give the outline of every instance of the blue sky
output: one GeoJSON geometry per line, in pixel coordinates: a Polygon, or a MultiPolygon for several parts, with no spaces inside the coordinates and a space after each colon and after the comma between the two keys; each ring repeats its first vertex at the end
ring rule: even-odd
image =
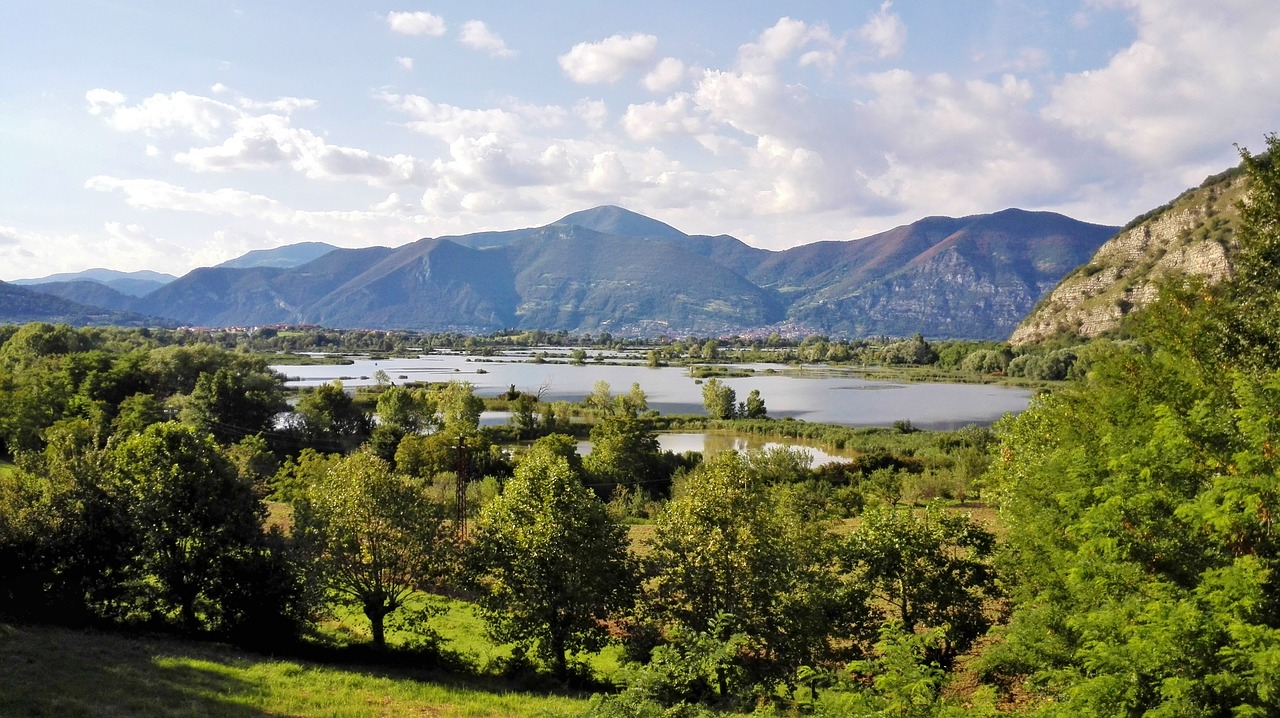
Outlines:
{"type": "Polygon", "coordinates": [[[1266,133],[1280,129],[1280,4],[1272,0],[1142,0],[895,2],[430,3],[69,1],[3,4],[0,13],[0,280],[96,267],[181,273],[261,248],[319,240],[342,246],[397,245],[422,237],[540,225],[586,207],[616,203],[694,233],[728,233],[771,250],[819,240],[857,238],[931,215],[961,216],[1013,207],[1054,210],[1088,221],[1121,224],[1239,160],[1232,143],[1259,149],[1266,133]]]}

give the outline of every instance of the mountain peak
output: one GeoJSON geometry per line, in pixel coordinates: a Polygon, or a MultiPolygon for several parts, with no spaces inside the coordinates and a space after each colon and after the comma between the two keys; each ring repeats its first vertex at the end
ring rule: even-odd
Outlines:
{"type": "Polygon", "coordinates": [[[336,246],[321,242],[302,242],[269,249],[254,250],[215,266],[219,268],[227,268],[240,269],[260,267],[289,268],[300,266],[338,249],[336,246]]]}
{"type": "Polygon", "coordinates": [[[613,205],[603,205],[597,207],[572,213],[559,220],[556,224],[575,225],[599,232],[618,236],[672,239],[683,238],[689,236],[669,225],[641,214],[613,205]]]}

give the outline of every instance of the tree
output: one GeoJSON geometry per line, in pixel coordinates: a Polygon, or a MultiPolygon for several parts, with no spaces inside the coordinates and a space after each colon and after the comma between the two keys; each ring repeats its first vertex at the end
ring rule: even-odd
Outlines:
{"type": "Polygon", "coordinates": [[[413,594],[448,573],[456,548],[441,506],[431,501],[420,484],[393,473],[385,461],[366,453],[354,453],[335,464],[322,479],[308,488],[303,499],[295,503],[295,533],[314,559],[324,582],[336,595],[359,606],[370,622],[373,645],[385,648],[384,618],[403,606],[413,594]]]}
{"type": "Polygon", "coordinates": [[[637,484],[644,485],[661,479],[660,446],[655,432],[649,420],[626,413],[615,413],[604,416],[592,426],[589,436],[592,443],[592,451],[582,460],[585,468],[599,486],[599,495],[606,498],[610,495],[615,484],[637,484]]]}
{"type": "Polygon", "coordinates": [[[424,390],[390,386],[379,394],[376,407],[378,420],[370,435],[369,446],[376,455],[395,464],[394,458],[400,443],[407,436],[417,436],[425,429],[436,425],[435,404],[424,390]]]}
{"type": "Polygon", "coordinates": [[[536,412],[537,401],[534,396],[522,393],[513,403],[511,420],[516,429],[518,438],[534,431],[537,427],[536,412]]]}
{"type": "Polygon", "coordinates": [[[474,434],[478,431],[480,416],[484,408],[483,400],[474,395],[474,386],[469,382],[450,381],[436,393],[435,399],[442,433],[454,436],[474,434]]]}
{"type": "Polygon", "coordinates": [[[730,419],[734,417],[736,405],[736,393],[732,388],[714,377],[705,381],[702,388],[702,394],[705,408],[709,416],[714,419],[730,419]]]}
{"type": "Polygon", "coordinates": [[[309,443],[322,450],[332,451],[351,450],[369,435],[371,424],[369,417],[346,392],[340,381],[333,381],[318,386],[303,393],[295,408],[297,425],[300,432],[309,443]]]}
{"type": "Polygon", "coordinates": [[[498,496],[481,512],[467,556],[468,576],[479,594],[478,603],[495,639],[534,647],[550,663],[556,677],[566,677],[568,652],[597,648],[608,637],[603,621],[630,604],[635,577],[627,555],[626,527],[611,520],[602,504],[581,483],[566,459],[554,450],[535,443],[498,496]]]}
{"type": "Polygon", "coordinates": [[[250,435],[273,429],[275,415],[285,408],[282,390],[283,378],[271,372],[249,372],[223,367],[211,373],[201,373],[183,407],[180,416],[183,421],[204,432],[211,434],[221,443],[230,443],[250,435]]]}
{"type": "Polygon", "coordinates": [[[855,586],[841,586],[832,569],[835,539],[823,522],[807,520],[778,494],[771,493],[737,452],[725,452],[701,464],[658,518],[645,560],[647,581],[642,599],[642,613],[661,626],[698,634],[717,629],[716,639],[726,640],[738,632],[748,637],[732,666],[719,672],[718,693],[728,699],[767,693],[779,683],[792,681],[800,665],[814,665],[832,655],[834,638],[848,638],[860,631],[866,602],[855,586]]]}
{"type": "Polygon", "coordinates": [[[719,358],[719,351],[718,342],[713,339],[708,339],[703,345],[701,351],[701,358],[705,361],[714,361],[719,358]]]}
{"type": "Polygon", "coordinates": [[[991,626],[985,604],[996,596],[995,573],[989,562],[995,548],[995,537],[966,516],[948,513],[934,503],[921,515],[892,505],[869,510],[843,545],[842,560],[855,581],[868,587],[886,619],[892,619],[909,632],[921,629],[938,629],[942,634],[930,657],[946,667],[991,626]]]}
{"type": "Polygon", "coordinates": [[[749,393],[742,411],[743,417],[749,419],[763,419],[767,418],[767,409],[758,389],[752,389],[749,393]]]}
{"type": "Polygon", "coordinates": [[[1110,344],[1108,356],[1093,357],[1083,382],[1036,400],[1026,412],[997,424],[998,445],[988,484],[1008,529],[1008,556],[1014,579],[1014,607],[1005,639],[988,652],[984,671],[998,677],[1039,683],[1063,715],[1271,715],[1280,712],[1280,675],[1271,667],[1280,650],[1280,600],[1274,586],[1280,571],[1280,534],[1273,509],[1280,504],[1280,458],[1273,445],[1280,432],[1280,346],[1273,319],[1280,276],[1280,174],[1274,171],[1278,144],[1273,134],[1267,158],[1244,157],[1251,188],[1241,212],[1239,274],[1215,288],[1193,281],[1164,287],[1159,300],[1143,309],[1134,328],[1137,344],[1110,344]]]}
{"type": "Polygon", "coordinates": [[[160,616],[176,611],[182,626],[190,631],[203,625],[216,627],[223,620],[221,600],[232,584],[227,580],[235,575],[235,565],[262,548],[262,521],[266,514],[250,483],[240,477],[234,465],[224,457],[210,437],[201,435],[191,428],[170,422],[155,424],[119,443],[111,452],[108,491],[115,506],[125,513],[131,534],[129,566],[139,602],[160,616]]]}

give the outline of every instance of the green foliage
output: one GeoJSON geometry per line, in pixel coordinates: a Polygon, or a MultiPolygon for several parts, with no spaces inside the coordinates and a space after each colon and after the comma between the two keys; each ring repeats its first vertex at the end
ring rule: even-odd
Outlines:
{"type": "Polygon", "coordinates": [[[778,502],[737,453],[726,452],[701,464],[659,518],[645,557],[647,581],[642,599],[642,614],[668,630],[678,628],[691,635],[716,631],[715,638],[722,641],[739,632],[747,637],[730,669],[718,671],[717,692],[724,700],[742,700],[771,693],[774,686],[791,680],[799,666],[816,663],[832,655],[831,635],[849,636],[860,626],[865,603],[855,587],[841,586],[831,567],[833,537],[823,523],[805,519],[785,501],[778,502]]]}
{"type": "Polygon", "coordinates": [[[344,389],[340,380],[320,385],[303,393],[295,408],[295,428],[308,444],[318,450],[332,452],[355,449],[371,432],[371,422],[368,416],[344,389]]]}
{"type": "Polygon", "coordinates": [[[1093,362],[1085,383],[1037,400],[1028,411],[999,425],[1000,446],[990,485],[1008,526],[1008,562],[1015,578],[1015,609],[1004,641],[984,659],[986,674],[1003,682],[1029,679],[1046,693],[1045,715],[1269,715],[1280,711],[1280,674],[1274,668],[1280,649],[1280,612],[1274,580],[1280,564],[1280,539],[1271,515],[1280,498],[1280,462],[1272,445],[1280,427],[1280,362],[1272,320],[1280,262],[1276,260],[1279,175],[1272,170],[1277,138],[1270,136],[1268,159],[1245,157],[1252,184],[1248,210],[1242,207],[1240,275],[1214,290],[1195,284],[1167,289],[1138,326],[1139,346],[1120,347],[1093,362]]]}
{"type": "Polygon", "coordinates": [[[223,366],[212,373],[200,373],[190,394],[183,406],[180,419],[201,431],[213,435],[219,442],[230,443],[249,435],[273,429],[274,415],[285,407],[282,392],[282,377],[267,372],[248,372],[223,366]]]}
{"type": "Polygon", "coordinates": [[[122,441],[111,451],[106,490],[128,529],[126,572],[132,577],[127,586],[131,599],[144,616],[165,617],[175,614],[184,628],[219,627],[227,620],[222,600],[233,591],[237,564],[249,561],[262,546],[262,521],[265,511],[248,482],[240,478],[234,465],[223,456],[210,437],[197,435],[192,429],[175,423],[161,423],[122,441]]]}
{"type": "Polygon", "coordinates": [[[626,528],[610,519],[603,506],[579,481],[567,460],[543,443],[526,454],[499,495],[480,514],[466,558],[468,579],[479,593],[477,601],[494,638],[535,649],[550,664],[556,677],[566,677],[568,652],[598,648],[608,636],[602,622],[630,605],[635,577],[627,553],[626,528]]]}
{"type": "Polygon", "coordinates": [[[928,658],[946,667],[991,626],[986,604],[996,596],[996,576],[989,562],[995,548],[995,537],[965,516],[948,512],[933,503],[921,514],[891,506],[869,509],[844,544],[842,558],[855,581],[871,590],[878,613],[911,631],[935,629],[941,632],[928,658]]]}
{"type": "Polygon", "coordinates": [[[431,501],[421,485],[391,471],[387,462],[368,454],[355,453],[335,463],[319,481],[309,486],[304,499],[295,503],[295,535],[313,559],[320,578],[336,595],[359,606],[370,622],[374,646],[385,647],[384,618],[403,606],[410,596],[450,572],[454,554],[454,540],[441,506],[431,501]]]}
{"type": "Polygon", "coordinates": [[[434,399],[437,409],[440,432],[452,436],[467,436],[475,434],[479,427],[479,419],[484,407],[483,400],[474,395],[474,387],[468,382],[450,381],[435,393],[434,399]]]}
{"type": "Polygon", "coordinates": [[[635,484],[657,488],[650,485],[661,478],[660,448],[653,426],[647,419],[624,413],[606,415],[593,425],[590,432],[592,451],[583,460],[583,466],[592,477],[595,483],[602,484],[600,493],[607,498],[615,484],[635,484]]]}
{"type": "Polygon", "coordinates": [[[733,419],[736,412],[736,393],[732,388],[714,377],[705,381],[702,387],[702,393],[704,406],[709,416],[714,419],[733,419]]]}
{"type": "Polygon", "coordinates": [[[939,355],[929,343],[925,341],[922,335],[918,333],[912,339],[885,345],[881,351],[881,361],[890,364],[911,364],[920,365],[931,364],[938,360],[939,355]]]}
{"type": "Polygon", "coordinates": [[[591,708],[583,718],[668,718],[710,715],[702,706],[719,703],[728,704],[735,698],[718,693],[717,685],[737,682],[730,678],[738,672],[739,655],[749,648],[750,638],[742,633],[727,634],[735,620],[733,616],[721,615],[706,632],[692,632],[679,626],[672,630],[668,642],[656,647],[647,663],[622,669],[616,679],[625,689],[614,696],[594,696],[591,708]]]}
{"type": "Polygon", "coordinates": [[[758,389],[752,389],[749,393],[741,412],[742,419],[767,419],[767,409],[764,401],[758,389]]]}
{"type": "Polygon", "coordinates": [[[990,691],[982,691],[966,705],[942,698],[942,690],[946,676],[944,671],[929,659],[945,640],[940,629],[918,634],[904,629],[901,624],[891,622],[882,627],[873,657],[853,663],[852,672],[862,680],[844,682],[814,703],[814,715],[847,718],[930,718],[993,717],[999,715],[990,691]]]}

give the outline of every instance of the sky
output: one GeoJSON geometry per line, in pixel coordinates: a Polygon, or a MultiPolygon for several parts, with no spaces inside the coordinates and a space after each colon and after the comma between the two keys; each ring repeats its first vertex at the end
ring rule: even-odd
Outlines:
{"type": "Polygon", "coordinates": [[[1122,224],[1239,161],[1234,144],[1257,150],[1280,125],[1280,3],[1273,0],[997,0],[601,2],[342,2],[330,0],[63,0],[2,3],[0,19],[0,280],[103,267],[180,274],[255,250],[314,240],[347,247],[400,245],[418,238],[546,225],[572,212],[604,204],[622,205],[691,233],[728,234],[765,249],[858,238],[933,215],[962,216],[1016,208],[1056,211],[1089,222],[1122,224]]]}

